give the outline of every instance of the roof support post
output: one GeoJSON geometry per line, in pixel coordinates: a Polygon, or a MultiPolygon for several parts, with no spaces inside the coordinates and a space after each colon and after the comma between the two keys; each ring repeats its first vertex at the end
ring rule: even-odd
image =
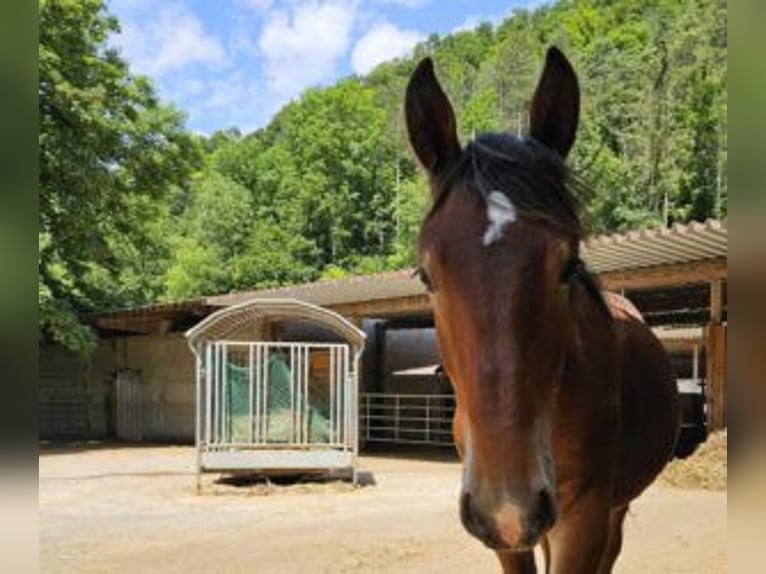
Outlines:
{"type": "Polygon", "coordinates": [[[722,319],[722,302],[723,296],[722,279],[716,279],[710,282],[710,321],[714,323],[720,323],[722,319]]]}
{"type": "Polygon", "coordinates": [[[710,321],[707,327],[706,371],[707,381],[708,423],[711,431],[726,427],[726,418],[727,368],[726,359],[727,339],[726,326],[722,321],[722,280],[715,280],[710,283],[710,321]]]}

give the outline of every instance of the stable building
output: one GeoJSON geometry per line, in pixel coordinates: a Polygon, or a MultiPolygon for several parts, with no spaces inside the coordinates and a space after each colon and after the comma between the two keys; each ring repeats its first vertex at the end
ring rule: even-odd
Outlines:
{"type": "MultiPolygon", "coordinates": [[[[76,438],[187,442],[195,440],[195,358],[183,334],[217,311],[256,300],[296,300],[333,311],[366,333],[367,340],[359,371],[359,439],[362,444],[378,441],[450,444],[449,422],[454,404],[448,382],[436,365],[440,363],[427,294],[410,269],[299,285],[212,296],[93,314],[85,318],[99,334],[98,347],[90,358],[77,357],[55,345],[42,343],[39,349],[39,419],[41,439],[76,438]]],[[[633,301],[668,349],[682,387],[699,386],[705,393],[709,428],[726,427],[727,222],[711,220],[666,228],[592,237],[582,244],[582,256],[605,288],[622,293],[633,301]]],[[[288,334],[291,340],[317,336],[297,329],[288,334]]]]}

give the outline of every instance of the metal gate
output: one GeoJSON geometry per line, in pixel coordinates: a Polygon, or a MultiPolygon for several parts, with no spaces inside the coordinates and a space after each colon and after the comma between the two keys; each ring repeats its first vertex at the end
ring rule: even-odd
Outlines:
{"type": "Polygon", "coordinates": [[[450,447],[454,445],[452,431],[452,425],[455,409],[455,399],[453,394],[416,394],[364,393],[361,398],[361,437],[366,442],[413,444],[429,445],[450,447]]]}

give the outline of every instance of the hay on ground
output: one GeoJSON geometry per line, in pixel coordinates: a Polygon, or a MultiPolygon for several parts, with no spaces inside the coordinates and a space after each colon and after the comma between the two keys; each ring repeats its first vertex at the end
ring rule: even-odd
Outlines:
{"type": "Polygon", "coordinates": [[[727,490],[727,431],[723,430],[710,434],[706,442],[700,445],[696,451],[689,457],[683,460],[677,459],[671,461],[660,476],[659,480],[660,484],[682,488],[712,490],[727,490]]]}

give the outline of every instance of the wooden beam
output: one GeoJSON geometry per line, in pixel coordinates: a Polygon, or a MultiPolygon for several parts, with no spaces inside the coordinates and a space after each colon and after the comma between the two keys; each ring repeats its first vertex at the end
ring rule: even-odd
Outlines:
{"type": "Polygon", "coordinates": [[[162,308],[144,310],[138,309],[87,315],[83,317],[85,321],[98,330],[105,332],[113,332],[144,334],[165,334],[175,329],[184,329],[204,318],[217,308],[210,306],[203,306],[183,308],[179,305],[175,307],[167,305],[162,308]]]}
{"type": "Polygon", "coordinates": [[[417,329],[434,328],[434,319],[432,313],[425,313],[427,314],[398,316],[387,318],[386,323],[388,328],[393,330],[400,329],[417,329]]]}
{"type": "Polygon", "coordinates": [[[643,289],[676,286],[699,283],[708,283],[712,281],[727,279],[727,258],[716,258],[707,260],[649,267],[624,271],[605,272],[598,275],[604,288],[613,290],[626,289],[643,289]]]}
{"type": "MultiPolygon", "coordinates": [[[[604,288],[614,290],[632,290],[669,287],[697,284],[710,284],[712,280],[720,282],[727,278],[727,262],[725,257],[706,261],[666,265],[627,271],[602,273],[599,277],[604,288]]],[[[327,306],[332,310],[346,317],[389,317],[419,314],[430,314],[431,310],[428,296],[424,294],[411,296],[346,303],[327,306]]]]}
{"type": "Polygon", "coordinates": [[[389,299],[382,299],[335,305],[329,305],[328,308],[346,317],[356,316],[363,317],[385,317],[410,314],[430,312],[431,308],[427,295],[416,295],[389,299]]]}
{"type": "Polygon", "coordinates": [[[692,340],[659,339],[665,350],[669,352],[678,352],[693,353],[694,349],[699,344],[692,340]]]}
{"type": "Polygon", "coordinates": [[[159,332],[159,326],[157,320],[153,320],[141,317],[137,318],[133,317],[115,318],[100,318],[92,322],[98,330],[139,334],[150,334],[155,332],[159,332]]]}

